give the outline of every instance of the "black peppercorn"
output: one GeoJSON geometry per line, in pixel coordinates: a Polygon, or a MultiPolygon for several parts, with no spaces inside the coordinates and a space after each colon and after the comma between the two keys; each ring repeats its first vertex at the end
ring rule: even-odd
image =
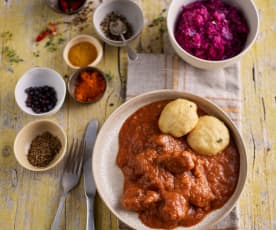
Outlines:
{"type": "Polygon", "coordinates": [[[53,87],[45,85],[45,86],[34,87],[30,87],[25,89],[25,93],[27,94],[27,98],[25,102],[26,106],[31,108],[35,113],[43,113],[48,112],[54,108],[57,102],[57,95],[55,90],[53,87]]]}

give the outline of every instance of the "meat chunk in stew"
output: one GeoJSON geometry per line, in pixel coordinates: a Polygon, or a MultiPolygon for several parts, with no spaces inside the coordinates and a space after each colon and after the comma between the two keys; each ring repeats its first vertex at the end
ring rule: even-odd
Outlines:
{"type": "Polygon", "coordinates": [[[166,221],[170,222],[172,221],[177,222],[182,220],[186,215],[188,211],[189,207],[189,205],[185,198],[181,194],[174,192],[165,192],[163,195],[164,202],[163,206],[161,206],[160,210],[160,214],[162,218],[166,221]]]}
{"type": "Polygon", "coordinates": [[[160,194],[154,191],[145,191],[142,189],[136,186],[132,186],[125,190],[122,200],[122,205],[127,209],[133,211],[138,211],[143,210],[143,209],[152,207],[153,205],[161,199],[160,194]]]}
{"type": "Polygon", "coordinates": [[[205,210],[209,208],[211,204],[211,201],[214,200],[214,195],[211,189],[210,189],[208,181],[204,172],[204,169],[200,164],[196,165],[196,166],[194,171],[196,176],[194,178],[192,182],[190,191],[190,195],[189,199],[190,203],[198,207],[205,207],[205,210]]]}
{"type": "Polygon", "coordinates": [[[157,159],[158,163],[169,171],[174,174],[179,174],[185,172],[183,171],[188,171],[193,169],[194,168],[194,164],[191,153],[187,151],[180,151],[182,152],[165,153],[158,157],[157,159]]]}

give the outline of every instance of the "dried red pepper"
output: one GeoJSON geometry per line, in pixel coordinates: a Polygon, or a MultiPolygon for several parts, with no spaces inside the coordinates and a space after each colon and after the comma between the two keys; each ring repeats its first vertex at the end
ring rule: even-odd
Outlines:
{"type": "Polygon", "coordinates": [[[36,42],[40,42],[41,41],[49,35],[51,33],[47,30],[46,30],[44,31],[43,31],[39,34],[38,35],[36,38],[36,42]]]}
{"type": "Polygon", "coordinates": [[[48,25],[48,31],[49,29],[51,33],[54,34],[57,32],[56,24],[51,22],[49,22],[48,25]]]}
{"type": "Polygon", "coordinates": [[[40,42],[41,41],[45,38],[51,34],[55,34],[57,31],[56,24],[51,22],[49,22],[47,26],[47,29],[42,31],[43,32],[40,32],[36,38],[36,42],[40,42]]]}

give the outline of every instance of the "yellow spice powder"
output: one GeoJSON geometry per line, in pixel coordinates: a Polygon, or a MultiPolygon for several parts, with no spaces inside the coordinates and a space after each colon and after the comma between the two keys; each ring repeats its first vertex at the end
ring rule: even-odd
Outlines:
{"type": "Polygon", "coordinates": [[[97,52],[96,47],[92,44],[88,42],[82,42],[75,45],[70,48],[68,56],[69,60],[73,65],[81,67],[87,66],[95,60],[97,56],[97,52]]]}

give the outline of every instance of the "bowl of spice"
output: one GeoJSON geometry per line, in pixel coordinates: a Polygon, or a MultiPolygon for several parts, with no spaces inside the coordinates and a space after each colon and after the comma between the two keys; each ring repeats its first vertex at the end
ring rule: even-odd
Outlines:
{"type": "Polygon", "coordinates": [[[32,171],[45,171],[50,169],[57,165],[61,161],[65,155],[67,146],[67,140],[66,135],[63,129],[60,125],[53,121],[44,119],[45,120],[37,120],[29,123],[24,127],[20,130],[15,139],[14,144],[14,153],[17,161],[24,167],[32,171]]]}
{"type": "Polygon", "coordinates": [[[15,88],[15,98],[17,103],[21,110],[30,115],[37,116],[51,115],[57,112],[63,105],[66,94],[66,86],[64,81],[60,74],[53,70],[48,68],[36,67],[27,71],[18,81],[15,88]]]}
{"type": "Polygon", "coordinates": [[[84,6],[87,1],[85,0],[46,0],[47,5],[56,12],[58,13],[67,14],[69,15],[74,14],[80,11],[84,6]]]}
{"type": "Polygon", "coordinates": [[[110,0],[112,1],[107,1],[100,4],[96,9],[93,15],[93,24],[96,31],[100,37],[105,42],[110,45],[119,47],[120,46],[126,46],[122,39],[120,35],[115,35],[110,31],[111,23],[118,21],[118,20],[124,24],[125,28],[123,35],[127,43],[133,41],[141,32],[143,28],[144,24],[143,13],[140,7],[134,2],[130,0],[129,1],[121,0],[110,0]]]}
{"type": "Polygon", "coordinates": [[[63,57],[68,66],[69,66],[74,69],[76,69],[87,66],[94,66],[98,64],[101,60],[103,55],[103,49],[101,44],[95,37],[87,35],[78,35],[68,42],[64,49],[63,53],[63,57]]]}
{"type": "Polygon", "coordinates": [[[68,83],[68,91],[72,98],[76,101],[80,103],[92,103],[97,101],[104,95],[107,85],[107,81],[104,73],[100,70],[94,67],[85,67],[78,70],[70,76],[68,83]]]}

